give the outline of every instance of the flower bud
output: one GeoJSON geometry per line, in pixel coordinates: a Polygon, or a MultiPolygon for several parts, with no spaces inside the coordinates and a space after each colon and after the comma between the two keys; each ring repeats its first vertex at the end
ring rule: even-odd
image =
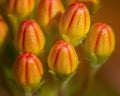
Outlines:
{"type": "Polygon", "coordinates": [[[34,8],[35,2],[34,0],[7,0],[7,4],[6,8],[7,8],[8,15],[14,15],[20,17],[24,17],[28,15],[32,12],[34,8]]]}
{"type": "Polygon", "coordinates": [[[63,35],[65,35],[68,39],[74,46],[78,45],[81,40],[85,37],[86,37],[87,32],[88,33],[90,26],[90,15],[88,10],[86,6],[82,3],[74,2],[76,3],[74,3],[67,8],[67,9],[61,18],[59,25],[60,34],[63,35]]]}
{"type": "Polygon", "coordinates": [[[16,47],[17,47],[19,51],[27,51],[32,52],[36,54],[38,54],[43,50],[45,43],[45,38],[43,33],[41,29],[37,23],[36,21],[32,20],[26,20],[22,22],[19,27],[16,37],[16,47]]]}
{"type": "Polygon", "coordinates": [[[69,4],[71,4],[76,1],[86,3],[84,4],[95,6],[93,5],[97,5],[99,2],[99,0],[67,0],[65,1],[69,4]]]}
{"type": "Polygon", "coordinates": [[[112,29],[109,25],[102,23],[97,23],[93,25],[89,34],[84,43],[84,46],[87,52],[88,55],[89,53],[89,56],[92,62],[96,63],[98,64],[103,62],[110,56],[114,49],[115,45],[115,39],[114,34],[112,29]],[[97,59],[95,62],[95,58],[97,59]]]}
{"type": "Polygon", "coordinates": [[[43,74],[43,70],[42,65],[39,59],[33,54],[29,52],[25,52],[21,54],[20,54],[16,60],[16,61],[13,67],[13,71],[14,77],[16,81],[21,87],[27,91],[31,91],[35,89],[34,88],[38,87],[42,78],[43,74]]]}
{"type": "Polygon", "coordinates": [[[7,36],[8,32],[8,27],[4,21],[1,15],[0,17],[0,47],[1,47],[5,40],[7,36]]]}
{"type": "Polygon", "coordinates": [[[37,14],[37,19],[40,24],[43,28],[46,28],[48,24],[49,25],[52,21],[53,22],[57,21],[57,17],[59,20],[59,18],[64,11],[63,4],[62,6],[61,0],[41,0],[38,7],[37,14]]]}
{"type": "Polygon", "coordinates": [[[73,47],[69,42],[63,41],[62,40],[57,42],[53,45],[53,46],[49,54],[48,59],[48,65],[50,69],[51,70],[61,75],[68,75],[74,72],[76,69],[79,63],[78,57],[73,47]]]}

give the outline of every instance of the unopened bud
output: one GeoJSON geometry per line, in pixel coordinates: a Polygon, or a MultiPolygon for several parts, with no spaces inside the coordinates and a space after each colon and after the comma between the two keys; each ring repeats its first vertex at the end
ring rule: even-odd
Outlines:
{"type": "Polygon", "coordinates": [[[28,15],[33,11],[35,3],[35,0],[7,0],[7,5],[6,6],[8,14],[8,15],[12,15],[20,17],[24,17],[28,15]]]}
{"type": "Polygon", "coordinates": [[[50,69],[51,70],[59,74],[60,75],[68,75],[74,72],[76,69],[79,63],[78,57],[76,53],[74,48],[73,47],[69,42],[64,41],[60,40],[62,41],[57,41],[53,46],[49,54],[48,59],[48,65],[50,69]]]}
{"type": "Polygon", "coordinates": [[[21,54],[20,54],[16,60],[16,61],[13,67],[13,71],[14,77],[16,81],[21,87],[27,91],[31,91],[38,86],[39,86],[41,80],[43,75],[43,70],[42,65],[39,59],[33,54],[29,52],[25,52],[21,54]]]}
{"type": "Polygon", "coordinates": [[[67,9],[61,18],[59,25],[60,34],[63,35],[65,35],[71,43],[75,46],[79,44],[81,40],[83,40],[86,36],[87,32],[88,33],[90,26],[90,15],[88,10],[86,6],[82,3],[74,2],[76,3],[74,3],[67,8],[67,9]]]}
{"type": "Polygon", "coordinates": [[[22,22],[19,27],[18,31],[16,35],[16,41],[15,39],[16,44],[16,48],[21,52],[26,51],[32,52],[36,54],[38,54],[43,50],[45,43],[45,38],[43,33],[40,27],[35,20],[26,20],[22,22]]]}
{"type": "Polygon", "coordinates": [[[37,19],[40,25],[44,28],[45,28],[50,24],[52,23],[50,22],[56,22],[57,20],[58,19],[59,19],[61,15],[64,11],[64,10],[61,0],[41,0],[38,7],[37,14],[37,19]]]}
{"type": "Polygon", "coordinates": [[[112,29],[109,25],[102,23],[97,23],[93,25],[91,30],[86,39],[84,43],[84,47],[88,55],[90,60],[92,63],[96,63],[98,64],[103,62],[110,56],[114,49],[115,45],[115,39],[114,34],[112,29]]]}

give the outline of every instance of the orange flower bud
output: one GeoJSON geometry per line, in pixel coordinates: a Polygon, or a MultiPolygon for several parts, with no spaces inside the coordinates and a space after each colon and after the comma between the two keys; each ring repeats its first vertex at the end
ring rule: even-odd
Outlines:
{"type": "Polygon", "coordinates": [[[53,45],[53,46],[49,54],[48,59],[48,65],[50,69],[51,70],[61,75],[68,75],[74,72],[76,69],[79,63],[78,57],[73,47],[69,42],[63,41],[62,40],[57,42],[53,45]]]}
{"type": "Polygon", "coordinates": [[[33,10],[35,3],[35,1],[33,0],[21,0],[23,1],[19,0],[7,0],[7,6],[6,6],[8,14],[12,15],[10,14],[20,17],[24,17],[30,14],[33,10]]]}
{"type": "Polygon", "coordinates": [[[1,16],[0,17],[0,48],[1,46],[4,42],[7,36],[8,32],[8,27],[1,16]]]}
{"type": "Polygon", "coordinates": [[[97,61],[96,63],[99,63],[105,60],[110,56],[114,49],[115,45],[115,39],[114,34],[112,29],[109,25],[102,23],[97,23],[93,25],[91,30],[86,39],[84,43],[85,48],[89,55],[94,54],[98,60],[97,61]]]}
{"type": "Polygon", "coordinates": [[[71,5],[70,5],[61,18],[59,25],[60,34],[65,35],[68,39],[74,46],[78,45],[81,40],[85,37],[86,37],[87,32],[88,33],[90,26],[90,15],[88,10],[86,6],[82,3],[74,2],[76,3],[74,3],[71,5]]]}
{"type": "Polygon", "coordinates": [[[45,38],[43,33],[41,29],[37,23],[36,21],[32,20],[26,20],[22,22],[19,27],[16,37],[16,47],[17,47],[19,51],[27,51],[32,52],[36,54],[39,54],[42,50],[44,48],[45,42],[45,38]]]}
{"type": "Polygon", "coordinates": [[[48,24],[51,23],[52,20],[54,22],[57,18],[61,17],[60,16],[64,11],[63,4],[62,6],[61,0],[41,0],[38,7],[37,14],[37,19],[40,24],[43,28],[47,27],[48,24]]]}
{"type": "Polygon", "coordinates": [[[13,67],[13,73],[16,81],[21,87],[27,91],[31,91],[35,89],[34,88],[38,87],[38,85],[39,85],[43,75],[43,70],[42,65],[39,59],[33,54],[29,52],[25,52],[21,54],[20,54],[16,60],[16,61],[13,67]]]}

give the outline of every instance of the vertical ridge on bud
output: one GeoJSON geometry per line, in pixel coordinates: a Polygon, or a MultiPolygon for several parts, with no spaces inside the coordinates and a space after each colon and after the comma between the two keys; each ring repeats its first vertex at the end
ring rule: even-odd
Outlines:
{"type": "Polygon", "coordinates": [[[45,43],[45,38],[43,33],[41,29],[37,23],[36,21],[32,20],[26,20],[24,21],[20,24],[19,29],[16,36],[16,47],[21,51],[29,51],[34,53],[39,54],[39,52],[41,52],[44,47],[45,43]]]}
{"type": "Polygon", "coordinates": [[[27,91],[35,90],[33,89],[36,88],[39,84],[42,78],[43,72],[42,65],[38,58],[33,54],[29,52],[25,52],[21,54],[20,54],[16,60],[16,61],[13,67],[13,72],[16,82],[23,88],[27,91]]]}
{"type": "Polygon", "coordinates": [[[89,30],[90,26],[90,16],[89,12],[87,8],[83,3],[76,2],[70,5],[62,16],[60,20],[59,27],[60,33],[61,35],[65,35],[67,36],[69,41],[75,46],[78,45],[79,42],[85,37],[89,30]]]}
{"type": "Polygon", "coordinates": [[[36,17],[40,25],[44,28],[51,23],[52,19],[53,20],[55,21],[57,18],[61,17],[60,16],[64,11],[64,10],[61,0],[41,0],[39,4],[37,12],[37,16],[36,17]]]}
{"type": "Polygon", "coordinates": [[[97,59],[102,58],[106,57],[106,58],[110,56],[114,49],[115,45],[115,39],[114,34],[112,29],[109,25],[102,23],[97,23],[93,25],[89,34],[84,43],[85,47],[85,48],[89,53],[93,53],[99,58],[97,59]]]}
{"type": "Polygon", "coordinates": [[[57,42],[53,45],[53,46],[49,54],[48,59],[48,65],[50,69],[50,70],[54,71],[59,74],[64,75],[68,75],[74,72],[76,69],[78,65],[79,61],[76,53],[72,45],[68,42],[62,40],[57,42]]]}

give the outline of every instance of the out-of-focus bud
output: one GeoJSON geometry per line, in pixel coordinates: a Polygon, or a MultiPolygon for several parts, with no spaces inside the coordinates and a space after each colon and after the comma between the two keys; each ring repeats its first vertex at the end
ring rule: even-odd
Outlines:
{"type": "Polygon", "coordinates": [[[8,32],[8,27],[1,16],[0,17],[0,47],[1,47],[5,40],[7,36],[8,32]]]}
{"type": "Polygon", "coordinates": [[[89,57],[91,63],[95,64],[99,64],[102,63],[107,60],[108,57],[110,56],[114,49],[115,45],[115,39],[114,34],[112,29],[109,25],[102,23],[97,23],[93,25],[91,30],[86,39],[84,43],[84,47],[86,52],[89,57]]]}
{"type": "Polygon", "coordinates": [[[45,38],[43,33],[40,27],[35,20],[26,20],[22,22],[19,27],[18,31],[16,35],[16,41],[15,39],[16,45],[16,49],[17,47],[19,51],[27,51],[32,52],[36,54],[38,54],[43,50],[45,43],[45,38]]]}
{"type": "Polygon", "coordinates": [[[48,59],[48,65],[50,69],[51,70],[59,74],[60,75],[68,75],[74,72],[76,69],[79,63],[78,57],[73,47],[69,42],[63,41],[62,40],[57,42],[53,45],[53,46],[49,54],[48,59]]]}
{"type": "Polygon", "coordinates": [[[26,90],[24,91],[31,91],[38,87],[42,78],[43,74],[43,70],[42,65],[39,59],[33,54],[29,52],[25,52],[21,54],[20,54],[16,60],[16,61],[13,67],[13,71],[14,77],[17,83],[24,89],[26,90]]]}
{"type": "Polygon", "coordinates": [[[35,3],[35,0],[21,0],[23,1],[19,0],[7,0],[6,8],[8,13],[8,15],[13,15],[19,17],[24,17],[28,15],[33,11],[35,3]]]}
{"type": "Polygon", "coordinates": [[[64,10],[61,0],[41,0],[39,4],[37,12],[37,16],[36,16],[39,23],[45,30],[47,26],[48,29],[48,25],[52,25],[52,23],[56,23],[54,24],[58,23],[59,20],[61,15],[64,11],[64,10]]]}
{"type": "Polygon", "coordinates": [[[88,10],[86,6],[82,3],[74,2],[76,3],[74,3],[68,7],[64,14],[63,15],[60,20],[59,26],[60,34],[65,36],[65,38],[66,36],[68,40],[75,46],[79,44],[81,40],[83,40],[86,36],[87,32],[88,33],[90,26],[90,15],[88,10]]]}

